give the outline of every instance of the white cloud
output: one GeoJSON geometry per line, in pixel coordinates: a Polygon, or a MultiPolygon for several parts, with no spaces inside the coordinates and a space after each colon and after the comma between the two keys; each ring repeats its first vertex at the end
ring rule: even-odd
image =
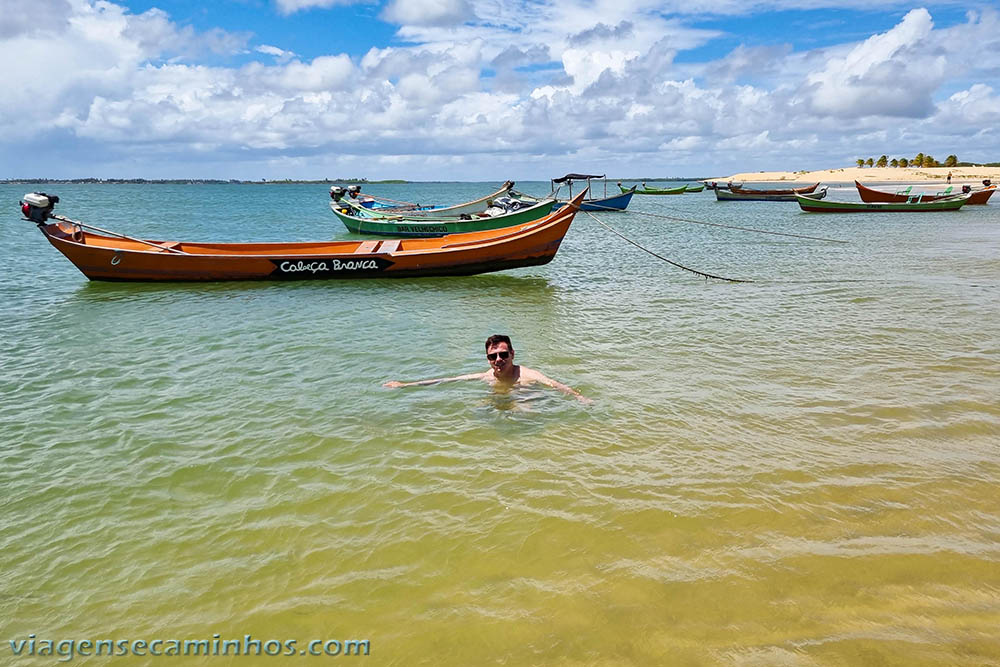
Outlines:
{"type": "MultiPolygon", "coordinates": [[[[996,13],[971,14],[965,23],[937,30],[927,10],[911,10],[894,28],[859,42],[799,52],[786,45],[740,46],[715,61],[701,64],[678,56],[718,35],[664,17],[664,6],[643,0],[487,3],[413,3],[404,12],[401,4],[385,8],[403,23],[399,35],[413,44],[372,49],[359,59],[335,51],[304,61],[289,50],[265,43],[247,48],[249,36],[181,27],[160,9],[136,15],[110,1],[70,0],[58,20],[46,23],[44,42],[31,26],[0,23],[0,58],[18,65],[0,70],[0,155],[16,155],[7,145],[58,138],[122,164],[132,155],[163,154],[188,166],[212,158],[221,177],[244,173],[246,160],[302,171],[292,176],[315,177],[324,160],[368,166],[378,154],[385,169],[409,170],[380,175],[419,178],[492,178],[496,163],[516,164],[542,178],[558,171],[625,169],[640,160],[652,174],[673,164],[710,165],[717,169],[801,165],[802,155],[823,167],[842,155],[923,152],[966,155],[962,142],[974,136],[977,147],[998,151],[998,139],[986,130],[1000,121],[995,50],[999,25],[996,13]],[[243,52],[273,56],[241,65],[199,64],[197,54],[243,52]]],[[[319,5],[303,0],[284,0],[284,12],[319,5]]],[[[22,163],[7,157],[2,166],[8,172],[24,169],[22,163]]],[[[88,170],[95,156],[80,157],[78,169],[88,170]]]]}
{"type": "Polygon", "coordinates": [[[276,0],[276,4],[280,12],[284,14],[290,14],[301,10],[314,9],[318,8],[323,9],[339,6],[354,4],[362,0],[276,0]]]}
{"type": "Polygon", "coordinates": [[[940,105],[939,112],[934,120],[939,123],[943,123],[950,127],[965,128],[972,132],[980,132],[993,133],[1000,124],[1000,98],[989,85],[977,83],[966,90],[955,93],[940,105]]]}
{"type": "Polygon", "coordinates": [[[811,89],[807,93],[814,111],[843,118],[878,115],[883,116],[921,117],[932,111],[932,95],[947,75],[948,61],[944,54],[928,48],[927,41],[933,29],[931,14],[923,8],[910,11],[899,24],[887,32],[873,36],[853,48],[845,55],[831,57],[823,70],[807,77],[811,89]]]}
{"type": "Polygon", "coordinates": [[[287,62],[295,57],[296,53],[284,50],[274,46],[268,45],[259,45],[254,50],[259,53],[274,56],[279,63],[287,62]]]}
{"type": "Polygon", "coordinates": [[[382,13],[382,18],[393,23],[415,26],[446,26],[464,23],[475,18],[475,13],[470,3],[466,0],[391,0],[382,13]]]}

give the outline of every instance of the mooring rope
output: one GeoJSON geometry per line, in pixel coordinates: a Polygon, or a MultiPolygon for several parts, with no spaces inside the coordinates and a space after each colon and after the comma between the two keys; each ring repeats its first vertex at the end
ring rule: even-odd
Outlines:
{"type": "Polygon", "coordinates": [[[708,279],[714,279],[737,283],[750,283],[755,282],[752,280],[730,278],[711,274],[688,267],[662,256],[644,247],[638,243],[622,234],[600,220],[590,212],[584,210],[583,212],[606,229],[631,244],[651,255],[667,263],[677,267],[708,279]]]}
{"type": "MultiPolygon", "coordinates": [[[[782,236],[811,240],[846,244],[851,241],[780,232],[709,222],[645,212],[630,210],[628,213],[669,220],[724,228],[763,234],[782,236]]],[[[599,205],[588,203],[587,206],[599,207],[609,211],[618,211],[621,210],[609,207],[600,207],[599,205]]]]}

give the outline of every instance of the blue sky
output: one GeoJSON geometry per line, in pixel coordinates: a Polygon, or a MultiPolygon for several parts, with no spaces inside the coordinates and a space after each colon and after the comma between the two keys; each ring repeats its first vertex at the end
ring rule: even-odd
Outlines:
{"type": "Polygon", "coordinates": [[[1000,161],[1000,144],[991,130],[1000,122],[1000,13],[990,6],[972,11],[959,4],[870,3],[857,0],[719,0],[710,4],[637,0],[393,0],[358,2],[347,0],[4,0],[0,20],[0,57],[10,64],[0,72],[0,177],[385,178],[456,180],[544,179],[571,170],[647,176],[722,176],[735,171],[826,168],[852,165],[857,157],[955,154],[969,161],[1000,161]]]}

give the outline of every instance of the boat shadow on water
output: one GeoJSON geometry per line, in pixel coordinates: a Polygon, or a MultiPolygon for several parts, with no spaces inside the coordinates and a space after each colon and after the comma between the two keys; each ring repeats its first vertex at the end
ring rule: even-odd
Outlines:
{"type": "Polygon", "coordinates": [[[413,278],[385,278],[346,280],[256,281],[179,282],[127,282],[83,281],[72,294],[78,299],[89,302],[109,302],[140,299],[182,301],[191,297],[225,297],[251,295],[280,294],[287,297],[336,294],[369,297],[395,297],[444,292],[452,296],[473,295],[481,297],[484,289],[495,290],[520,298],[533,300],[554,298],[559,288],[551,284],[547,278],[536,276],[521,276],[497,273],[470,276],[413,278]]]}

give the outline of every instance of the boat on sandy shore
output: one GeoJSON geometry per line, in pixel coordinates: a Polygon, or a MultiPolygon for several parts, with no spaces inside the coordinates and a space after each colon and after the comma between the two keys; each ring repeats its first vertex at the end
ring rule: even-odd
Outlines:
{"type": "Polygon", "coordinates": [[[436,238],[347,241],[263,243],[209,243],[145,240],[116,233],[51,213],[59,197],[38,193],[26,194],[20,206],[25,218],[36,223],[43,236],[89,279],[107,281],[203,281],[368,278],[467,275],[545,264],[553,259],[586,193],[585,189],[561,210],[533,222],[497,230],[464,233],[436,238]]]}
{"type": "Polygon", "coordinates": [[[441,236],[451,234],[492,230],[531,222],[549,214],[553,208],[554,200],[550,198],[533,202],[527,202],[503,197],[491,202],[492,206],[481,213],[447,217],[416,215],[405,213],[394,215],[374,212],[362,206],[348,202],[343,199],[338,202],[331,202],[331,210],[350,232],[354,233],[409,238],[441,236]]]}
{"type": "Polygon", "coordinates": [[[838,201],[834,200],[820,200],[814,195],[795,195],[802,211],[811,212],[834,213],[877,212],[917,212],[950,211],[958,210],[967,203],[969,198],[969,194],[961,194],[933,201],[894,203],[887,202],[877,203],[838,201]]]}
{"type": "MultiPolygon", "coordinates": [[[[862,201],[872,203],[884,202],[889,203],[904,203],[910,201],[930,202],[954,196],[955,194],[950,186],[946,190],[937,192],[912,192],[912,185],[892,193],[870,188],[855,180],[855,185],[862,201]]],[[[969,186],[962,187],[962,194],[969,194],[969,198],[965,205],[985,205],[996,190],[996,184],[976,189],[969,186]]]]}

